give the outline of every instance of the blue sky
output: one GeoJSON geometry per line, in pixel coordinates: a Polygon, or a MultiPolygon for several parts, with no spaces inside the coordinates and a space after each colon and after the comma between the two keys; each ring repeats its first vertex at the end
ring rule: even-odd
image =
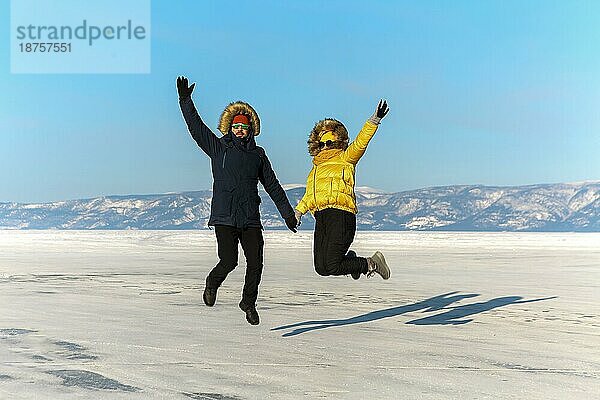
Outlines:
{"type": "Polygon", "coordinates": [[[306,148],[307,134],[317,120],[332,116],[344,122],[353,137],[373,111],[379,98],[386,98],[391,109],[357,168],[357,184],[392,191],[451,184],[517,185],[522,184],[600,180],[600,31],[600,2],[594,1],[264,1],[256,2],[152,1],[151,74],[10,74],[10,2],[0,2],[0,180],[0,201],[37,202],[131,193],[158,193],[211,188],[209,160],[190,138],[179,111],[174,78],[182,74],[197,83],[193,98],[206,123],[216,132],[218,117],[227,103],[239,99],[251,103],[261,115],[263,129],[257,143],[265,147],[281,183],[303,183],[312,163],[306,148]]]}

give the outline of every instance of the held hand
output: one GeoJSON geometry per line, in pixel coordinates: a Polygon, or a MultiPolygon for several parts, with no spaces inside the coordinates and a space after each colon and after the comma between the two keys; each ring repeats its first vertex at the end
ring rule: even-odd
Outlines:
{"type": "Polygon", "coordinates": [[[301,218],[303,214],[301,212],[296,209],[293,211],[295,212],[295,216],[298,222],[297,226],[299,227],[301,224],[301,218]]]}
{"type": "Polygon", "coordinates": [[[177,88],[180,100],[181,99],[183,99],[191,97],[191,95],[194,89],[195,85],[195,83],[188,87],[188,80],[185,76],[181,76],[177,78],[177,88]]]}
{"type": "Polygon", "coordinates": [[[286,226],[292,231],[292,232],[297,233],[297,226],[299,225],[295,215],[293,215],[286,218],[285,219],[286,226]]]}
{"type": "Polygon", "coordinates": [[[380,100],[376,111],[376,116],[381,119],[386,116],[389,111],[389,109],[387,105],[387,101],[385,100],[380,100]]]}

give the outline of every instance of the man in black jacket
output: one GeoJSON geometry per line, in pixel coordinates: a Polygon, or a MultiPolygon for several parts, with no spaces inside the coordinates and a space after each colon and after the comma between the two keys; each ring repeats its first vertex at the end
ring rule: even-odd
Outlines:
{"type": "Polygon", "coordinates": [[[206,306],[213,306],[216,300],[217,290],[230,272],[237,266],[238,254],[238,243],[241,243],[247,263],[242,299],[238,306],[246,313],[247,322],[254,325],[259,324],[259,316],[256,310],[256,303],[263,265],[263,246],[262,227],[259,211],[260,198],[258,192],[259,180],[273,201],[286,223],[287,227],[295,233],[298,222],[289,201],[274,172],[263,148],[257,146],[254,137],[260,133],[260,121],[256,112],[249,104],[241,102],[230,103],[222,113],[218,129],[224,134],[219,138],[203,123],[190,97],[195,85],[188,86],[188,78],[178,77],[177,85],[181,110],[192,137],[203,151],[210,157],[213,177],[213,196],[211,206],[211,213],[208,225],[214,225],[217,241],[219,262],[208,275],[203,296],[206,306]]]}

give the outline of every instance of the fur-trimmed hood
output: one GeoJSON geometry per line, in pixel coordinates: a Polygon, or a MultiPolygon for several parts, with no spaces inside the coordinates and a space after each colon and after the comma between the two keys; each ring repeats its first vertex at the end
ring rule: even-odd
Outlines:
{"type": "Polygon", "coordinates": [[[231,103],[225,108],[220,117],[218,128],[219,131],[224,135],[229,132],[233,119],[237,115],[242,114],[248,116],[251,125],[251,129],[254,136],[260,135],[260,120],[254,108],[247,103],[241,101],[237,101],[231,103]]]}
{"type": "Polygon", "coordinates": [[[330,131],[334,133],[337,138],[337,143],[331,148],[336,148],[344,150],[348,147],[349,139],[348,132],[345,126],[338,120],[331,118],[327,118],[317,122],[309,134],[308,145],[308,151],[311,156],[316,156],[321,150],[319,147],[319,139],[324,132],[330,131]]]}

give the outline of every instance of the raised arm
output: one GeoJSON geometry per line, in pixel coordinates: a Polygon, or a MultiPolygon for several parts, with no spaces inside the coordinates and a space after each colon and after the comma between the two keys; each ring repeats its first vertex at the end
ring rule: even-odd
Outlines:
{"type": "Polygon", "coordinates": [[[201,149],[211,158],[216,153],[219,145],[219,140],[215,134],[204,123],[199,115],[195,106],[191,98],[191,95],[195,87],[195,83],[188,87],[188,79],[182,76],[177,78],[177,86],[179,97],[180,108],[191,135],[201,149]]]}
{"type": "Polygon", "coordinates": [[[357,136],[344,152],[342,157],[347,161],[353,164],[357,164],[360,159],[364,154],[369,142],[374,135],[382,118],[386,116],[389,111],[386,101],[380,100],[380,101],[374,114],[366,122],[357,136]]]}

